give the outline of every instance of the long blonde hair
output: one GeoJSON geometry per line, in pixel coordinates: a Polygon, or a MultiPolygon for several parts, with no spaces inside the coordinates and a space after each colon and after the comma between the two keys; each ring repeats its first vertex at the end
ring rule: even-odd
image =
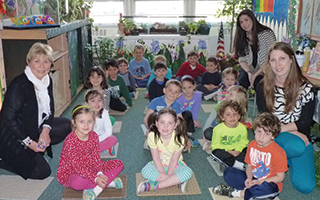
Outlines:
{"type": "Polygon", "coordinates": [[[236,94],[236,100],[243,109],[243,113],[244,117],[246,116],[248,107],[248,97],[246,89],[241,86],[235,85],[231,86],[227,91],[227,93],[234,91],[236,94]]]}
{"type": "Polygon", "coordinates": [[[275,79],[276,75],[272,70],[270,63],[270,56],[273,50],[280,50],[287,54],[292,61],[290,70],[286,79],[283,86],[284,90],[285,106],[285,113],[288,113],[293,110],[297,100],[299,93],[301,85],[306,82],[310,83],[303,75],[300,68],[297,63],[293,49],[287,44],[283,42],[276,42],[269,50],[264,79],[264,84],[263,86],[264,90],[264,94],[266,102],[266,106],[269,111],[272,112],[274,111],[275,91],[275,79]]]}

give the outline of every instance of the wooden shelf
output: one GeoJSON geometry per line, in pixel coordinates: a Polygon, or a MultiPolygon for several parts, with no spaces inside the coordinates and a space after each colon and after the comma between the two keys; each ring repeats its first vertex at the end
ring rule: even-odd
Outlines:
{"type": "Polygon", "coordinates": [[[54,63],[56,61],[65,55],[68,54],[68,51],[54,51],[53,54],[54,63]]]}

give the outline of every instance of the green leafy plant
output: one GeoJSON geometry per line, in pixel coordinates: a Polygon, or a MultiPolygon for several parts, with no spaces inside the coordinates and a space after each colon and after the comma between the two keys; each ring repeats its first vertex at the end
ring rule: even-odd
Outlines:
{"type": "Polygon", "coordinates": [[[93,6],[93,2],[92,1],[76,0],[68,0],[68,12],[67,14],[65,6],[66,2],[65,0],[59,0],[60,10],[60,21],[64,21],[69,22],[74,21],[80,19],[85,19],[88,14],[93,6]]]}
{"type": "Polygon", "coordinates": [[[198,31],[200,27],[199,26],[197,22],[192,22],[188,24],[188,30],[190,34],[197,34],[198,31]]]}
{"type": "Polygon", "coordinates": [[[133,20],[129,19],[125,19],[124,24],[125,22],[125,32],[126,34],[130,34],[133,30],[137,28],[137,26],[133,20]]]}
{"type": "Polygon", "coordinates": [[[88,44],[86,45],[85,49],[89,54],[91,56],[92,60],[91,62],[92,66],[100,66],[102,67],[105,61],[108,59],[114,58],[116,55],[116,49],[114,40],[111,39],[106,37],[98,37],[100,38],[96,39],[92,45],[88,44]]]}

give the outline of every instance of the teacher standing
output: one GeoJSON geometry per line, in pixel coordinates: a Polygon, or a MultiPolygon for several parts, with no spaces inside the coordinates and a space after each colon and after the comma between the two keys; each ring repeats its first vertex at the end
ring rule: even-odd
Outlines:
{"type": "Polygon", "coordinates": [[[263,65],[267,58],[267,54],[270,46],[275,43],[276,39],[274,32],[270,28],[263,25],[258,21],[251,10],[245,9],[238,14],[236,25],[236,30],[234,44],[235,55],[237,56],[241,67],[239,78],[239,84],[245,88],[255,87],[259,81],[263,78],[263,65]]]}
{"type": "Polygon", "coordinates": [[[69,119],[61,118],[54,118],[54,105],[52,80],[48,74],[53,64],[53,51],[51,47],[45,44],[39,43],[35,43],[30,49],[26,57],[27,65],[23,73],[13,79],[7,90],[0,115],[0,167],[20,175],[25,179],[46,179],[51,173],[51,169],[47,161],[43,156],[44,152],[48,150],[48,155],[52,157],[51,145],[61,142],[71,131],[71,123],[69,119]]]}

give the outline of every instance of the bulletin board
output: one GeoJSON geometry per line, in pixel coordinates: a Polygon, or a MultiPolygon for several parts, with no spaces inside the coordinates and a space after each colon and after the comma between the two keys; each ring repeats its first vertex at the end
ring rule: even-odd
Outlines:
{"type": "Polygon", "coordinates": [[[320,40],[320,14],[319,16],[320,10],[320,0],[300,0],[299,3],[299,9],[298,20],[297,33],[305,33],[311,36],[312,39],[316,40],[320,40]]]}

